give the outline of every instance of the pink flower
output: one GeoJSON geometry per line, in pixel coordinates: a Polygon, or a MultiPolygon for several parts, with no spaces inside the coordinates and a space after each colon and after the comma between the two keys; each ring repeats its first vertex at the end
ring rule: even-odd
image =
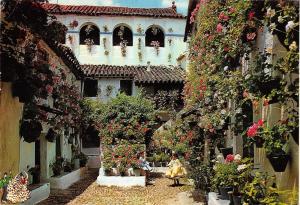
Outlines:
{"type": "Polygon", "coordinates": [[[222,32],[223,28],[222,24],[220,22],[217,26],[216,30],[218,33],[222,32]]]}
{"type": "Polygon", "coordinates": [[[264,126],[263,125],[263,120],[261,118],[259,121],[258,119],[257,125],[260,127],[264,126]]]}
{"type": "Polygon", "coordinates": [[[248,20],[252,20],[254,18],[255,14],[255,12],[254,11],[250,11],[248,15],[248,20]]]}
{"type": "Polygon", "coordinates": [[[225,46],[227,47],[224,47],[224,51],[227,52],[229,51],[229,47],[225,46]]]}
{"type": "Polygon", "coordinates": [[[46,84],[46,90],[48,94],[52,94],[53,90],[53,87],[52,86],[48,84],[47,86],[46,84]]]}
{"type": "Polygon", "coordinates": [[[228,16],[224,14],[226,13],[222,12],[219,14],[219,18],[218,16],[219,20],[223,21],[221,20],[225,21],[228,21],[229,20],[229,16],[228,16]]]}
{"type": "Polygon", "coordinates": [[[235,12],[236,11],[235,8],[231,7],[229,9],[229,13],[231,14],[235,12]]]}
{"type": "Polygon", "coordinates": [[[247,131],[247,136],[250,137],[254,137],[257,133],[258,126],[257,128],[255,127],[253,126],[255,125],[253,125],[249,127],[247,131]]]}
{"type": "Polygon", "coordinates": [[[252,33],[247,33],[247,40],[250,41],[254,40],[256,36],[256,33],[254,32],[252,33]]]}
{"type": "Polygon", "coordinates": [[[230,154],[226,156],[226,162],[230,162],[234,161],[234,155],[230,154]]]}

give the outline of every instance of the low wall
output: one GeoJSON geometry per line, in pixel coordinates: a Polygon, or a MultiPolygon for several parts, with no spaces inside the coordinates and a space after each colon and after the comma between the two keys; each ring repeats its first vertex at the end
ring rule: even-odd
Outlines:
{"type": "Polygon", "coordinates": [[[48,198],[50,194],[50,184],[48,183],[46,183],[32,190],[31,191],[30,199],[20,205],[30,205],[37,204],[42,201],[48,198]]]}
{"type": "Polygon", "coordinates": [[[140,186],[146,186],[146,181],[145,176],[107,176],[98,176],[97,179],[97,183],[102,186],[114,186],[123,187],[140,186]]]}
{"type": "Polygon", "coordinates": [[[85,167],[76,170],[69,173],[65,173],[62,175],[54,177],[49,178],[49,180],[51,188],[56,189],[66,189],[74,183],[80,180],[83,174],[86,170],[86,168],[85,167]]]}

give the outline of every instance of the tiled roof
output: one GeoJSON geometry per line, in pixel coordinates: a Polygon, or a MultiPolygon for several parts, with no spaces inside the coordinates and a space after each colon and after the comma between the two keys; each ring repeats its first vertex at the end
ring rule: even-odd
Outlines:
{"type": "Polygon", "coordinates": [[[106,65],[85,65],[87,64],[81,66],[82,69],[86,77],[93,78],[113,77],[129,78],[133,79],[136,83],[183,83],[185,75],[185,72],[180,68],[174,68],[162,66],[150,66],[150,71],[147,71],[147,66],[130,66],[124,65],[126,66],[106,65]]]}
{"type": "Polygon", "coordinates": [[[78,79],[82,78],[84,74],[81,68],[81,66],[73,52],[69,47],[63,45],[63,44],[55,42],[54,43],[50,43],[48,42],[49,47],[56,53],[71,70],[78,79]]]}
{"type": "Polygon", "coordinates": [[[154,17],[177,18],[185,18],[184,16],[178,13],[173,9],[171,7],[169,8],[137,8],[119,7],[99,6],[77,5],[65,5],[53,4],[45,3],[47,4],[42,4],[43,8],[49,12],[49,13],[56,14],[73,14],[77,15],[98,16],[104,15],[119,16],[135,16],[154,17]]]}

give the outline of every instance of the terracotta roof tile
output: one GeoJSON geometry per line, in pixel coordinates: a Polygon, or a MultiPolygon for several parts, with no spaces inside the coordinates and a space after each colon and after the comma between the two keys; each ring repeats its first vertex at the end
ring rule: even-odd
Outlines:
{"type": "Polygon", "coordinates": [[[150,66],[150,71],[147,71],[147,66],[130,66],[124,65],[126,66],[106,65],[88,65],[86,64],[81,66],[81,68],[84,73],[85,77],[94,78],[112,77],[110,78],[119,77],[130,78],[139,83],[183,83],[184,81],[185,74],[183,70],[179,68],[174,68],[162,66],[150,66]]]}
{"type": "Polygon", "coordinates": [[[56,14],[72,14],[92,16],[110,15],[113,16],[135,16],[154,17],[177,18],[186,18],[181,14],[177,13],[174,9],[170,8],[139,8],[119,7],[99,6],[77,5],[78,6],[72,5],[64,5],[54,4],[44,3],[46,4],[42,4],[43,8],[49,12],[49,13],[56,14]]]}

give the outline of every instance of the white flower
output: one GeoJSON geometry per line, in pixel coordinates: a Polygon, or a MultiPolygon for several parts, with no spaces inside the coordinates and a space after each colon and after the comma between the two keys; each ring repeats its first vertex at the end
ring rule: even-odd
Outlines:
{"type": "Polygon", "coordinates": [[[222,119],[220,122],[221,125],[224,125],[225,123],[224,119],[223,121],[222,119]]]}
{"type": "Polygon", "coordinates": [[[284,21],[283,17],[281,16],[278,17],[278,22],[281,23],[285,22],[284,21]]]}
{"type": "Polygon", "coordinates": [[[237,115],[238,114],[242,113],[242,109],[240,108],[239,107],[236,111],[237,115]]]}
{"type": "Polygon", "coordinates": [[[276,27],[276,24],[275,23],[271,23],[269,27],[272,32],[276,27]]]}
{"type": "Polygon", "coordinates": [[[297,50],[297,45],[295,41],[294,41],[290,44],[289,48],[290,50],[295,51],[297,50]]]}
{"type": "Polygon", "coordinates": [[[267,11],[267,16],[269,17],[273,17],[274,16],[276,12],[275,13],[275,9],[268,8],[267,11]]]}
{"type": "Polygon", "coordinates": [[[293,21],[289,21],[286,26],[285,28],[287,33],[288,32],[290,31],[295,27],[295,23],[293,21]]]}
{"type": "Polygon", "coordinates": [[[247,165],[243,164],[241,166],[240,164],[237,168],[237,171],[241,171],[245,169],[246,167],[247,169],[247,165]]]}
{"type": "Polygon", "coordinates": [[[235,162],[236,161],[240,161],[242,157],[240,156],[242,155],[236,154],[234,157],[235,162]]]}
{"type": "Polygon", "coordinates": [[[220,100],[220,104],[223,104],[225,101],[224,100],[220,100]]]}
{"type": "Polygon", "coordinates": [[[224,162],[224,158],[222,154],[218,154],[220,155],[216,155],[218,156],[216,157],[218,162],[222,162],[220,163],[224,162]]]}
{"type": "Polygon", "coordinates": [[[228,66],[225,66],[224,69],[224,71],[227,71],[228,70],[228,66]]]}
{"type": "Polygon", "coordinates": [[[266,73],[266,74],[270,72],[270,69],[266,68],[264,69],[264,73],[266,73]]]}
{"type": "Polygon", "coordinates": [[[213,167],[213,170],[216,170],[217,168],[215,164],[213,167]]]}
{"type": "Polygon", "coordinates": [[[226,110],[224,109],[222,109],[221,112],[222,115],[225,115],[226,114],[226,110]]]}
{"type": "Polygon", "coordinates": [[[245,80],[249,79],[251,76],[252,75],[248,74],[245,76],[245,80]]]}

